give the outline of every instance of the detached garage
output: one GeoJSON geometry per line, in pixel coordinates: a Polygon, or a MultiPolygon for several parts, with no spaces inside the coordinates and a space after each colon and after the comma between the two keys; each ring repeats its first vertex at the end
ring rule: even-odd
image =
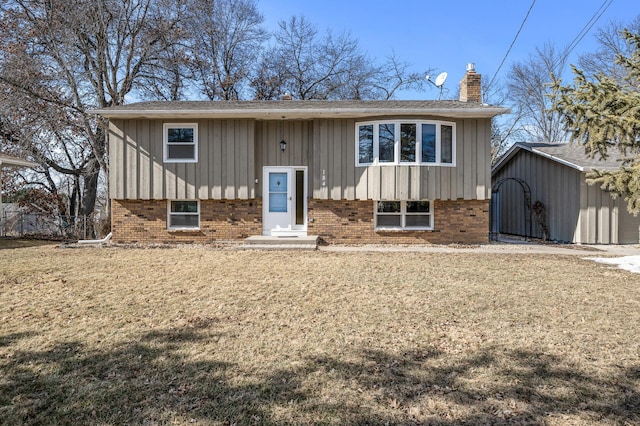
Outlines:
{"type": "Polygon", "coordinates": [[[549,240],[587,244],[636,244],[640,242],[640,218],[628,213],[625,200],[619,197],[615,199],[597,185],[587,185],[585,176],[593,170],[617,170],[621,165],[620,158],[615,151],[606,161],[588,157],[580,144],[517,143],[496,163],[492,170],[491,235],[506,234],[537,238],[542,238],[545,234],[549,240]]]}

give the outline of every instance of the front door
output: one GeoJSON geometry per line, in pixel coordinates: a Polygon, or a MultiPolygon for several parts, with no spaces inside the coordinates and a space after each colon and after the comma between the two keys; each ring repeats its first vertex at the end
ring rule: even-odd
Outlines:
{"type": "Polygon", "coordinates": [[[284,236],[306,236],[307,205],[306,182],[306,167],[264,167],[263,178],[263,235],[284,236]]]}

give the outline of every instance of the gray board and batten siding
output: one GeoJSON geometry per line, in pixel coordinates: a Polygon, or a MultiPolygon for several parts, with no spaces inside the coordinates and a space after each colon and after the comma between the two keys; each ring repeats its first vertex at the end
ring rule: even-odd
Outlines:
{"type": "MultiPolygon", "coordinates": [[[[522,188],[514,181],[504,179],[513,178],[521,179],[529,185],[531,192],[531,204],[540,201],[545,205],[546,221],[550,240],[587,244],[615,244],[638,243],[640,219],[627,213],[625,201],[619,197],[615,199],[597,185],[589,185],[586,181],[586,174],[594,168],[605,169],[614,169],[620,166],[613,161],[603,162],[587,157],[582,146],[563,144],[517,144],[494,166],[493,179],[494,185],[504,180],[499,189],[498,202],[494,204],[499,223],[497,233],[527,236],[528,232],[527,212],[522,188]]],[[[542,238],[542,230],[533,219],[533,238],[542,238]]]]}
{"type": "Polygon", "coordinates": [[[269,120],[241,118],[110,118],[110,196],[114,199],[249,199],[261,197],[262,166],[306,166],[308,170],[309,197],[318,199],[347,200],[475,199],[484,200],[489,199],[491,190],[490,163],[490,143],[491,131],[490,118],[449,118],[427,115],[421,116],[400,114],[396,116],[385,115],[361,117],[269,120]],[[409,165],[356,167],[355,122],[378,118],[414,118],[452,121],[456,123],[456,166],[409,165]],[[163,123],[180,123],[198,123],[198,161],[194,163],[163,163],[163,123]],[[280,142],[283,138],[288,143],[285,152],[280,152],[280,142]]]}

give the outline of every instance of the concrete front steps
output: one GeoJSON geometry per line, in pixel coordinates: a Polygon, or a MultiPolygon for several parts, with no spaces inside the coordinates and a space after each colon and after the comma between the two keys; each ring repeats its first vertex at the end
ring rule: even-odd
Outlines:
{"type": "Polygon", "coordinates": [[[319,240],[319,236],[252,236],[245,239],[243,243],[239,248],[242,249],[249,249],[286,250],[316,250],[318,245],[319,240]]]}

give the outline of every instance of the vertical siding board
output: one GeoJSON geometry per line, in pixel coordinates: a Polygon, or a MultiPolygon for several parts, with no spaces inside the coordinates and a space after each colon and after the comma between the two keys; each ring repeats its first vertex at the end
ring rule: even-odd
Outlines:
{"type": "Polygon", "coordinates": [[[318,199],[322,199],[322,173],[321,156],[322,134],[321,130],[322,122],[318,119],[313,120],[313,133],[312,154],[313,166],[314,170],[312,175],[313,187],[312,193],[314,198],[318,199]]]}
{"type": "Polygon", "coordinates": [[[211,136],[210,140],[209,155],[209,160],[210,164],[209,169],[210,182],[209,185],[212,199],[223,199],[223,172],[222,168],[223,160],[223,151],[222,149],[223,145],[222,122],[219,120],[212,120],[209,126],[211,136]]]}
{"type": "Polygon", "coordinates": [[[223,169],[224,183],[224,199],[232,199],[236,198],[235,177],[235,120],[225,120],[223,128],[225,133],[223,141],[224,157],[223,169]]]}
{"type": "Polygon", "coordinates": [[[127,177],[125,171],[124,162],[124,146],[125,142],[123,130],[124,122],[121,120],[110,120],[109,127],[109,138],[110,170],[109,176],[110,194],[111,199],[124,199],[124,191],[123,187],[127,177]]]}
{"type": "Polygon", "coordinates": [[[487,148],[491,142],[486,139],[486,120],[479,119],[477,122],[477,132],[476,155],[475,161],[477,166],[476,182],[476,198],[479,200],[483,200],[487,198],[486,193],[486,188],[490,180],[490,172],[488,172],[488,152],[487,148]]]}
{"type": "Polygon", "coordinates": [[[153,169],[152,174],[153,178],[152,189],[152,198],[156,200],[160,200],[168,198],[166,195],[165,178],[165,170],[163,154],[163,136],[162,134],[163,124],[161,120],[152,120],[150,123],[150,143],[151,155],[153,163],[153,169]]]}
{"type": "Polygon", "coordinates": [[[451,187],[451,183],[452,167],[442,167],[440,173],[441,176],[440,181],[440,200],[452,200],[451,187]]]}
{"type": "Polygon", "coordinates": [[[375,200],[382,200],[382,182],[381,178],[382,174],[382,169],[385,169],[387,167],[368,167],[369,174],[368,187],[368,198],[375,200]]]}
{"type": "Polygon", "coordinates": [[[396,170],[399,166],[386,166],[384,167],[380,167],[381,171],[380,175],[381,189],[381,199],[388,200],[393,200],[397,199],[398,195],[396,192],[396,170]]]}
{"type": "Polygon", "coordinates": [[[409,198],[412,200],[421,200],[421,190],[422,184],[421,186],[422,171],[427,168],[419,166],[411,166],[409,171],[410,175],[410,181],[409,198]]]}
{"type": "Polygon", "coordinates": [[[151,141],[151,136],[150,132],[152,127],[149,120],[141,120],[140,125],[140,136],[138,146],[138,154],[139,194],[138,192],[139,198],[147,200],[151,198],[152,166],[150,149],[151,141]]]}
{"type": "Polygon", "coordinates": [[[249,172],[249,154],[248,143],[249,136],[248,132],[249,122],[248,120],[238,120],[235,131],[235,139],[236,153],[235,157],[236,165],[236,174],[235,178],[237,194],[236,195],[238,199],[248,199],[248,181],[247,183],[249,172]]]}
{"type": "Polygon", "coordinates": [[[131,120],[126,123],[125,134],[127,135],[125,147],[125,167],[127,179],[124,186],[125,190],[124,195],[124,199],[133,199],[137,198],[138,172],[137,156],[138,132],[137,128],[138,124],[138,120],[131,120]]]}
{"type": "Polygon", "coordinates": [[[369,175],[369,167],[356,167],[355,170],[356,175],[355,192],[355,198],[358,200],[364,200],[368,199],[369,175]]]}
{"type": "Polygon", "coordinates": [[[467,145],[472,142],[466,138],[466,134],[467,120],[461,120],[457,125],[456,154],[457,163],[456,164],[456,199],[460,199],[464,198],[465,190],[465,167],[467,167],[467,163],[465,161],[465,154],[467,150],[467,145]]]}
{"type": "Polygon", "coordinates": [[[410,177],[409,170],[409,166],[399,166],[394,168],[396,172],[394,176],[395,182],[395,188],[394,192],[395,194],[395,198],[401,200],[407,200],[409,196],[409,181],[410,177]]]}
{"type": "Polygon", "coordinates": [[[262,190],[263,168],[265,155],[264,148],[264,144],[266,121],[259,121],[255,123],[254,152],[254,197],[259,199],[262,195],[262,190]],[[258,183],[255,185],[255,178],[258,178],[258,183]]]}
{"type": "Polygon", "coordinates": [[[355,184],[356,180],[355,161],[355,139],[354,135],[355,129],[355,120],[351,119],[346,121],[344,128],[343,139],[343,179],[345,179],[345,192],[344,197],[348,200],[354,200],[356,197],[355,184]]]}
{"type": "Polygon", "coordinates": [[[332,148],[329,157],[331,161],[329,165],[332,169],[331,178],[331,190],[330,199],[335,200],[342,200],[342,189],[344,184],[343,180],[342,163],[342,131],[344,124],[344,120],[333,120],[333,130],[329,135],[331,139],[330,143],[332,148]]]}
{"type": "Polygon", "coordinates": [[[477,165],[476,161],[477,149],[476,120],[466,119],[465,122],[464,136],[465,140],[463,180],[464,182],[464,199],[468,200],[474,198],[476,193],[475,189],[477,182],[477,165]]]}
{"type": "Polygon", "coordinates": [[[246,174],[247,198],[255,198],[255,179],[256,177],[254,169],[255,155],[255,128],[256,124],[255,120],[249,120],[247,123],[247,134],[246,147],[247,151],[246,166],[246,174]]]}
{"type": "Polygon", "coordinates": [[[202,199],[209,199],[210,195],[210,160],[209,162],[210,154],[209,155],[211,139],[210,132],[211,119],[199,123],[198,132],[199,138],[197,172],[197,198],[202,199]]]}

